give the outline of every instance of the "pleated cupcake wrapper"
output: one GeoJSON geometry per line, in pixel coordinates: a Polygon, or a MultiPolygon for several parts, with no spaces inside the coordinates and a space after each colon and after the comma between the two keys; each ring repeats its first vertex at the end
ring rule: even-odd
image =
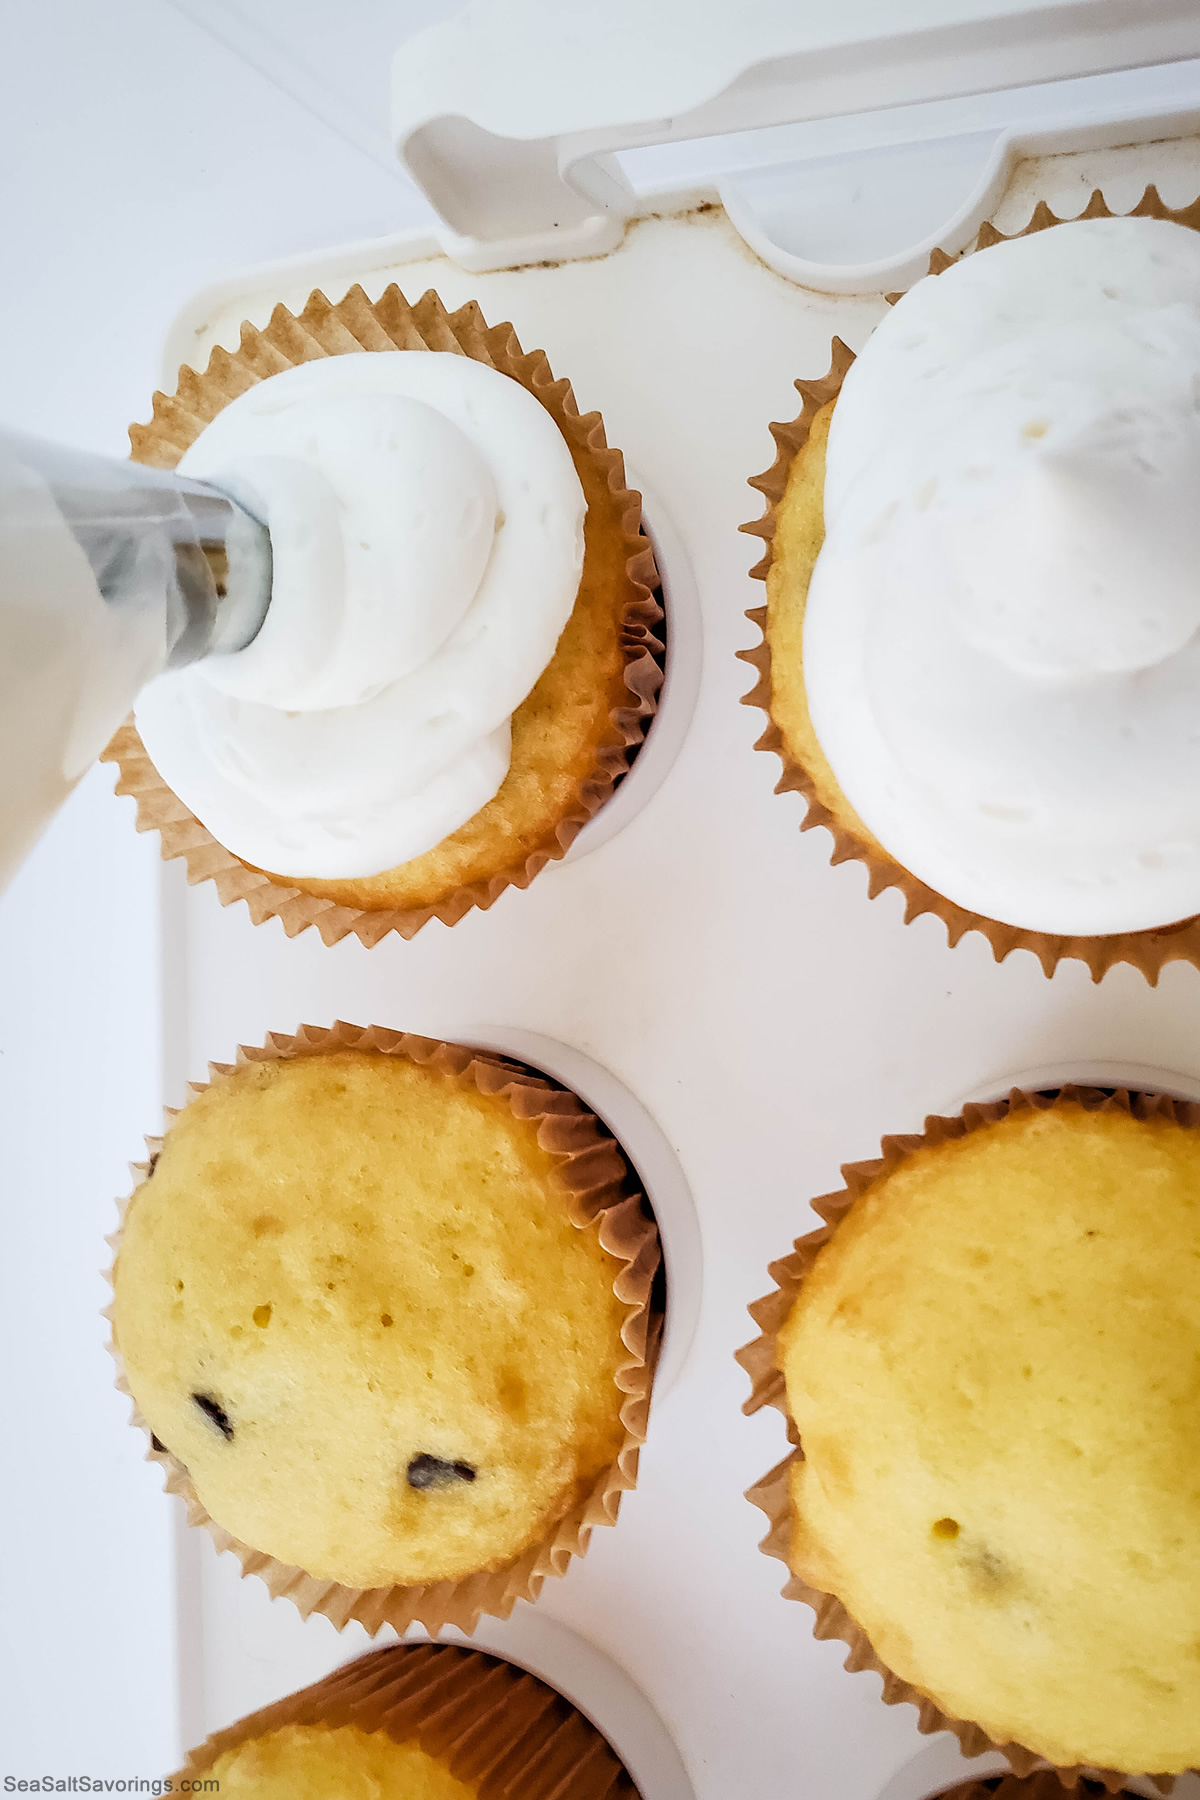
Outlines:
{"type": "Polygon", "coordinates": [[[480,1800],[638,1800],[638,1790],[611,1746],[574,1706],[533,1675],[488,1653],[447,1644],[391,1646],[344,1666],[321,1681],[215,1734],[190,1754],[177,1780],[208,1772],[223,1753],[287,1726],[356,1727],[363,1732],[383,1732],[400,1744],[414,1744],[440,1760],[463,1782],[476,1784],[480,1800]]]}
{"type": "MultiPolygon", "coordinates": [[[[1040,1772],[1027,1777],[1010,1776],[977,1778],[951,1788],[938,1791],[930,1800],[1061,1800],[1062,1788],[1057,1776],[1049,1772],[1040,1772]]],[[[1085,1781],[1080,1784],[1080,1797],[1103,1793],[1102,1784],[1085,1781]]]]}
{"type": "Polygon", "coordinates": [[[214,348],[203,374],[184,366],[175,396],[154,395],[152,422],[130,428],[133,459],[153,467],[172,469],[206,424],[239,394],[283,369],[325,356],[364,351],[444,351],[461,353],[516,379],[544,405],[574,450],[582,452],[601,473],[624,547],[627,596],[621,635],[627,701],[610,711],[610,728],[553,839],[496,873],[451,890],[432,903],[415,907],[364,909],[317,896],[251,866],[223,847],[164,782],[145,750],[131,715],[100,758],[120,765],[116,793],[136,798],[138,831],[158,830],[163,859],[184,858],[190,883],[213,880],[222,904],[245,900],[255,925],[277,916],[290,937],[314,925],[327,945],[353,934],[369,948],[393,931],[409,939],[434,916],[452,926],[473,908],[488,909],[508,886],[526,887],[548,862],[560,859],[627,770],[657,708],[663,646],[656,632],[664,616],[655,596],[658,580],[652,549],[641,528],[641,497],[626,486],[622,453],[607,446],[600,414],[579,415],[569,381],[555,379],[543,351],[524,352],[510,324],[489,328],[473,301],[450,315],[432,290],[412,306],[394,284],[373,304],[357,285],[335,306],[315,290],[298,317],[279,304],[264,332],[244,323],[237,351],[214,348]]]}
{"type": "MultiPolygon", "coordinates": [[[[570,1221],[579,1229],[596,1228],[600,1244],[623,1264],[613,1290],[628,1309],[621,1335],[628,1357],[615,1374],[624,1439],[615,1461],[600,1475],[591,1492],[556,1523],[548,1535],[508,1564],[456,1580],[361,1589],[318,1578],[237,1540],[211,1517],[198,1498],[186,1468],[152,1436],[126,1380],[114,1323],[110,1348],[117,1364],[116,1386],[133,1401],[131,1421],[145,1432],[149,1445],[147,1458],[164,1468],[166,1491],[185,1500],[189,1525],[205,1527],[219,1550],[233,1551],[246,1575],[258,1576],[274,1597],[287,1597],[304,1617],[319,1612],[341,1629],[355,1620],[373,1634],[388,1625],[400,1633],[416,1621],[434,1633],[446,1624],[471,1633],[483,1614],[507,1618],[518,1600],[535,1600],[546,1577],[564,1575],[573,1557],[585,1554],[593,1527],[615,1524],[622,1494],[636,1485],[639,1451],[645,1437],[653,1372],[663,1322],[652,1293],[661,1258],[657,1228],[647,1217],[620,1147],[574,1094],[500,1056],[410,1034],[337,1022],[330,1028],[301,1026],[296,1036],[272,1032],[263,1048],[239,1047],[236,1065],[209,1064],[213,1083],[246,1063],[289,1059],[354,1049],[404,1057],[490,1095],[504,1095],[515,1118],[535,1123],[539,1145],[559,1158],[558,1175],[570,1221]]],[[[121,1222],[109,1241],[115,1255],[107,1277],[112,1284],[126,1210],[153,1169],[163,1139],[146,1139],[151,1161],[133,1166],[135,1189],[121,1204],[121,1222]]],[[[193,1098],[212,1083],[189,1084],[193,1098]]]]}
{"type": "Polygon", "coordinates": [[[1062,1103],[1077,1103],[1089,1111],[1123,1110],[1140,1119],[1164,1117],[1190,1129],[1200,1128],[1200,1106],[1162,1096],[1068,1085],[1050,1094],[1013,1089],[1006,1100],[967,1105],[957,1117],[928,1116],[923,1133],[884,1137],[879,1159],[843,1166],[844,1189],[812,1200],[813,1209],[826,1223],[795,1242],[792,1253],[768,1267],[776,1289],[748,1308],[761,1335],[737,1352],[737,1358],[750,1377],[752,1390],[743,1410],[750,1415],[769,1405],[783,1414],[793,1451],[745,1495],[767,1515],[770,1528],[759,1549],[789,1566],[783,1597],[804,1602],[815,1612],[814,1634],[818,1639],[839,1638],[850,1650],[844,1666],[851,1671],[872,1670],[881,1676],[886,1703],[916,1705],[921,1732],[953,1731],[967,1757],[996,1751],[1005,1756],[1019,1777],[1050,1770],[1054,1782],[1047,1794],[1091,1780],[1115,1794],[1131,1779],[1149,1780],[1163,1793],[1171,1793],[1174,1778],[1151,1771],[1114,1771],[1088,1767],[1052,1768],[1045,1759],[1022,1745],[994,1740],[977,1724],[948,1715],[933,1698],[895,1674],[877,1655],[866,1633],[835,1596],[809,1585],[791,1571],[789,1557],[794,1523],[789,1474],[804,1457],[799,1432],[788,1407],[784,1376],[779,1363],[778,1336],[818,1255],[860,1196],[920,1148],[957,1140],[1018,1110],[1049,1110],[1062,1103]]]}
{"type": "MultiPolygon", "coordinates": [[[[756,670],[759,678],[742,703],[760,708],[767,716],[767,726],[754,748],[778,754],[783,769],[775,792],[798,792],[808,805],[799,829],[826,828],[833,840],[832,864],[855,860],[867,865],[869,897],[897,887],[905,900],[904,922],[932,913],[944,923],[951,947],[970,931],[980,932],[989,940],[997,963],[1020,948],[1034,953],[1048,976],[1062,960],[1073,959],[1086,963],[1095,982],[1119,962],[1132,963],[1153,986],[1166,963],[1180,959],[1200,967],[1200,916],[1146,931],[1098,936],[1059,936],[1020,929],[963,909],[923,883],[873,843],[853,832],[821,802],[809,771],[791,755],[771,714],[771,653],[767,635],[767,606],[750,609],[746,615],[762,632],[762,643],[737,655],[756,670]]],[[[766,498],[767,513],[740,529],[766,541],[766,553],[750,572],[752,577],[767,581],[776,520],[794,458],[807,441],[815,414],[837,396],[855,354],[837,338],[833,339],[829,372],[818,380],[795,380],[804,405],[798,419],[769,426],[778,451],[772,467],[748,483],[766,498]]],[[[1129,215],[1113,215],[1097,189],[1079,218],[1130,216],[1167,220],[1200,230],[1200,200],[1183,209],[1167,208],[1152,185],[1129,215]]],[[[1028,225],[1010,237],[1021,237],[1064,223],[1044,202],[1037,206],[1028,225]]],[[[978,233],[977,248],[986,248],[1009,239],[988,223],[978,233]]],[[[930,274],[939,274],[956,260],[937,250],[930,257],[930,274]]]]}

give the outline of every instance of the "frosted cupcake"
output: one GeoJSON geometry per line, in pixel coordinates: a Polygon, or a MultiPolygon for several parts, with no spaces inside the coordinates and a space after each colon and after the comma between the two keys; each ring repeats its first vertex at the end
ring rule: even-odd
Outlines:
{"type": "Polygon", "coordinates": [[[204,376],[184,369],[175,398],[156,396],[154,423],[130,432],[137,458],[205,479],[234,494],[270,528],[274,559],[271,609],[259,634],[244,650],[168,673],[150,686],[107,754],[122,766],[118,791],[137,795],[140,827],[161,830],[164,855],[185,855],[191,879],[213,878],[223,901],[246,898],[256,922],[279,915],[290,935],[314,923],[329,943],[351,932],[370,945],[392,929],[408,937],[435,915],[450,925],[560,857],[624,774],[652,716],[662,673],[653,559],[640,527],[640,507],[597,415],[578,416],[568,383],[555,380],[542,353],[523,354],[509,326],[487,329],[473,305],[449,316],[432,293],[412,308],[393,287],[374,306],[356,288],[335,308],[316,293],[298,320],[279,307],[265,333],[246,327],[237,353],[214,352],[204,376]]]}
{"type": "Polygon", "coordinates": [[[1200,480],[1200,235],[1162,218],[1089,218],[997,242],[927,278],[900,299],[855,359],[838,344],[829,378],[806,384],[803,419],[776,431],[781,456],[759,485],[774,503],[760,529],[769,539],[763,649],[750,655],[763,677],[750,699],[770,713],[762,746],[781,754],[785,786],[806,795],[811,823],[831,829],[838,860],[854,856],[869,864],[872,892],[898,885],[910,916],[936,911],[955,942],[968,928],[984,931],[998,956],[1029,947],[1049,971],[1064,954],[1085,959],[1096,977],[1117,960],[1133,961],[1152,977],[1171,956],[1200,957],[1200,742],[1193,725],[1200,694],[1200,522],[1190,498],[1200,480]]]}
{"type": "Polygon", "coordinates": [[[815,1202],[827,1223],[771,1269],[778,1290],[751,1309],[764,1335],[740,1354],[755,1383],[750,1407],[778,1405],[797,1450],[751,1494],[773,1522],[765,1548],[789,1565],[788,1594],[815,1607],[819,1636],[841,1635],[852,1647],[851,1666],[881,1671],[886,1699],[916,1702],[924,1730],[955,1729],[969,1754],[1001,1748],[1023,1775],[1038,1763],[1106,1771],[1113,1786],[1134,1775],[1170,1776],[1200,1764],[1200,1660],[1195,1652],[1200,1583],[1193,1547],[1200,1530],[1200,1454],[1193,1422],[1200,1347],[1191,1271],[1200,1259],[1200,1117],[1191,1105],[1068,1089],[1058,1096],[1026,1095],[927,1123],[924,1136],[885,1140],[882,1160],[846,1170],[847,1190],[815,1202]]]}
{"type": "Polygon", "coordinates": [[[203,1776],[219,1780],[221,1793],[242,1800],[374,1800],[381,1794],[409,1800],[562,1800],[638,1800],[635,1785],[608,1742],[571,1704],[528,1672],[482,1652],[444,1644],[394,1645],[345,1666],[322,1681],[216,1734],[190,1755],[178,1781],[203,1776]]]}
{"type": "Polygon", "coordinates": [[[414,1618],[473,1629],[481,1610],[503,1614],[584,1549],[593,1524],[613,1522],[622,1491],[634,1484],[658,1329],[651,1294],[658,1240],[621,1151],[571,1094],[502,1060],[420,1038],[342,1027],[281,1040],[223,1071],[174,1120],[124,1216],[113,1273],[113,1340],[126,1384],[173,1486],[223,1546],[306,1610],[402,1628],[414,1618]]]}

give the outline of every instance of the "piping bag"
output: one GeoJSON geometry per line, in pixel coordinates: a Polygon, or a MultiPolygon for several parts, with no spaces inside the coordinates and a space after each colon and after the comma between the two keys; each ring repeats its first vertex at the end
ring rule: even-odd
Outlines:
{"type": "Polygon", "coordinates": [[[266,527],[235,501],[206,483],[0,430],[0,893],[7,885],[51,819],[123,721],[141,688],[164,670],[243,648],[259,632],[271,597],[271,542],[266,527]]]}

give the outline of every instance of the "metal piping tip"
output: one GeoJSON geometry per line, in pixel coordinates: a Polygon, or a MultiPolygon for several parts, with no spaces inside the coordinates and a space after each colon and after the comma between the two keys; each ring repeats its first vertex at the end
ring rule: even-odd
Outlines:
{"type": "Polygon", "coordinates": [[[261,628],[271,596],[272,557],[268,529],[235,499],[206,484],[166,471],[66,448],[34,438],[14,435],[10,440],[21,461],[36,471],[48,485],[58,508],[92,567],[102,599],[116,608],[163,611],[167,668],[178,668],[211,654],[229,654],[246,646],[261,628]]]}

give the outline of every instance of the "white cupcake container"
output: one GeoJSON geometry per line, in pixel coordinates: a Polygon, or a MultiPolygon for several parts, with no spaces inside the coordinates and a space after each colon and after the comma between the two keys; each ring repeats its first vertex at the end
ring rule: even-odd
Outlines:
{"type": "MultiPolygon", "coordinates": [[[[747,1384],[732,1354],[753,1333],[744,1307],[764,1290],[766,1264],[811,1224],[806,1202],[888,1133],[1017,1085],[1124,1082],[1200,1099],[1200,972],[1172,964],[1154,990],[1126,967],[1094,986],[1081,964],[1064,964],[1050,981],[1024,952],[997,966],[977,936],[951,952],[935,919],[904,927],[896,894],[868,901],[862,867],[829,868],[825,834],[800,835],[801,802],[773,794],[775,760],[752,752],[762,718],[738,705],[752,674],[736,657],[757,635],[741,615],[763,597],[747,575],[758,547],[737,528],[762,510],[746,480],[770,462],[769,424],[799,411],[792,378],[824,372],[834,335],[858,347],[934,242],[961,248],[985,215],[1011,231],[1041,199],[1072,215],[1100,185],[1114,210],[1128,210],[1152,181],[1173,206],[1200,197],[1200,74],[1196,7],[1146,9],[1146,42],[1101,55],[1047,24],[1052,8],[1006,6],[963,3],[960,20],[999,19],[993,92],[972,97],[966,49],[939,91],[897,50],[893,88],[875,91],[844,57],[822,138],[800,64],[756,85],[722,51],[648,126],[655,20],[625,46],[625,85],[602,44],[571,135],[553,122],[561,81],[523,86],[468,38],[429,74],[430,114],[478,116],[503,140],[504,107],[523,105],[540,181],[581,157],[575,224],[555,241],[544,217],[487,231],[427,235],[346,247],[234,278],[188,302],[168,335],[162,384],[283,302],[296,310],[317,285],[333,300],[358,280],[373,298],[394,280],[411,299],[433,286],[451,308],[470,299],[546,353],[624,452],[662,562],[669,624],[669,674],[658,716],[628,778],[561,863],[448,931],[433,922],[411,942],[325,947],[312,931],[292,941],[145,856],[138,873],[158,906],[166,1100],[212,1057],[298,1022],[354,1018],[508,1051],[572,1085],[626,1145],[654,1203],[668,1260],[671,1309],[639,1485],[584,1560],[506,1622],[485,1621],[475,1641],[561,1686],[623,1752],[649,1800],[916,1800],[997,1762],[965,1763],[951,1738],[921,1739],[912,1709],[883,1707],[876,1677],[843,1672],[843,1645],[814,1642],[808,1610],[779,1600],[780,1572],[756,1551],[762,1520],[741,1495],[777,1455],[776,1421],[740,1415],[747,1384]],[[670,135],[667,112],[717,130],[790,116],[803,122],[776,140],[774,166],[750,171],[754,147],[744,135],[692,153],[656,152],[668,185],[629,208],[592,154],[670,135]],[[643,124],[612,125],[617,96],[637,88],[643,124]]],[[[180,1735],[187,1744],[310,1681],[367,1646],[365,1637],[275,1603],[199,1533],[176,1532],[172,1550],[180,1735]]],[[[412,157],[455,148],[405,113],[396,130],[412,157]]]]}

